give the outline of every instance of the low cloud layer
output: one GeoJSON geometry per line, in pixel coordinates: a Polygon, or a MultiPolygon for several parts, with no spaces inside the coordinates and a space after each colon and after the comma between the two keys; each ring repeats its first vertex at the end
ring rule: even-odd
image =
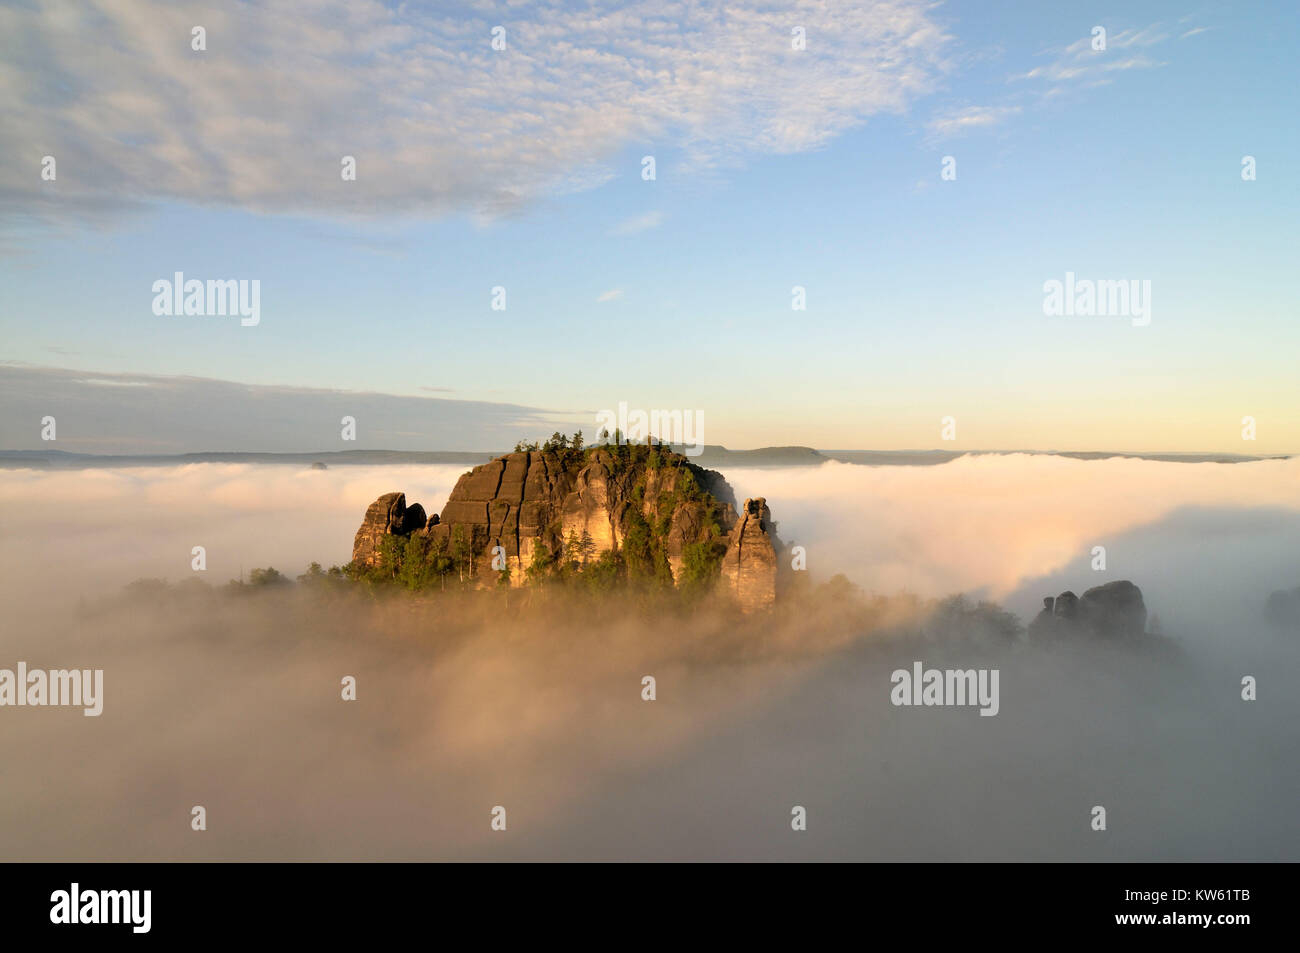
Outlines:
{"type": "Polygon", "coordinates": [[[101,454],[169,454],[212,451],[299,452],[359,449],[499,451],[514,445],[520,434],[572,429],[572,419],[590,420],[593,414],[556,412],[515,404],[285,386],[257,385],[193,377],[91,372],[0,363],[0,399],[7,411],[0,419],[0,448],[7,450],[53,450],[101,454]],[[57,442],[42,440],[43,418],[55,417],[57,442]],[[355,442],[342,440],[344,416],[356,419],[355,442]]]}
{"type": "Polygon", "coordinates": [[[1300,458],[1239,464],[1171,463],[1119,458],[1088,461],[1042,455],[965,456],[934,467],[865,467],[831,462],[815,470],[737,470],[728,474],[739,497],[765,495],[786,541],[807,546],[810,571],[823,576],[841,572],[871,591],[890,593],[906,590],[931,596],[956,591],[977,592],[1002,600],[1022,615],[1038,611],[1043,596],[1126,577],[1176,601],[1191,593],[1189,604],[1200,605],[1205,588],[1260,593],[1296,585],[1300,553],[1300,501],[1295,493],[1300,477],[1300,458]],[[1107,570],[1092,570],[1092,549],[1106,546],[1107,570]]]}
{"type": "MultiPolygon", "coordinates": [[[[1144,588],[1156,612],[1174,611],[1183,597],[1230,578],[1224,592],[1263,593],[1300,583],[1291,578],[1300,562],[1300,509],[1295,496],[1300,459],[1230,464],[1185,464],[1126,459],[1087,461],[1039,455],[966,456],[937,467],[863,466],[830,462],[818,467],[728,470],[737,498],[765,496],[785,542],[806,547],[809,572],[819,580],[841,572],[867,591],[889,594],[907,591],[930,597],[965,591],[1004,601],[1022,616],[1036,611],[1042,596],[1128,577],[1144,588]],[[1107,570],[1092,570],[1095,546],[1106,546],[1107,570]]],[[[41,586],[49,566],[62,566],[57,585],[64,591],[103,591],[142,576],[186,577],[193,545],[206,546],[210,581],[223,582],[254,566],[270,565],[297,574],[311,561],[344,564],[365,507],[382,493],[397,490],[436,513],[466,466],[349,466],[320,471],[292,465],[196,464],[190,466],[76,471],[0,471],[0,512],[7,530],[0,548],[6,577],[25,592],[41,586]]]]}
{"type": "MultiPolygon", "coordinates": [[[[1184,611],[1167,642],[1145,647],[1083,637],[1046,645],[988,642],[963,626],[935,631],[909,599],[861,604],[824,591],[770,618],[742,620],[704,610],[682,619],[620,599],[595,604],[503,593],[392,602],[305,588],[226,596],[204,590],[110,594],[116,584],[143,574],[188,579],[190,545],[206,543],[214,583],[244,566],[273,564],[292,574],[308,561],[343,562],[365,504],[392,488],[438,510],[460,467],[359,467],[314,471],[285,466],[211,465],[114,471],[0,471],[0,570],[9,632],[0,666],[103,668],[104,712],[94,719],[70,709],[0,709],[0,763],[6,767],[0,836],[13,860],[425,859],[1295,860],[1300,769],[1293,753],[1300,643],[1242,611],[1227,628],[1214,621],[1232,606],[1248,606],[1267,578],[1296,579],[1292,505],[1280,501],[1297,476],[1292,462],[1188,465],[1017,457],[965,459],[934,467],[743,470],[729,474],[740,496],[765,494],[788,541],[806,544],[815,573],[843,572],[872,591],[1041,588],[1057,572],[1081,589],[1092,577],[1073,555],[1102,534],[1123,574],[1144,584],[1185,531],[1196,536],[1198,555],[1182,557],[1184,611]],[[899,708],[890,703],[891,671],[913,665],[1000,670],[999,714],[982,718],[974,708],[899,708]],[[1258,701],[1240,699],[1243,674],[1259,679],[1258,701]],[[192,806],[207,808],[208,831],[190,830],[192,806]],[[491,831],[491,809],[508,809],[508,831],[491,831]],[[357,678],[357,701],[340,699],[342,676],[357,678]],[[808,830],[791,831],[792,807],[807,810],[808,830]],[[1108,810],[1106,833],[1090,828],[1095,805],[1108,810]],[[657,678],[657,700],[641,700],[643,676],[657,678]]],[[[1150,586],[1147,604],[1164,615],[1166,595],[1150,586]]]]}

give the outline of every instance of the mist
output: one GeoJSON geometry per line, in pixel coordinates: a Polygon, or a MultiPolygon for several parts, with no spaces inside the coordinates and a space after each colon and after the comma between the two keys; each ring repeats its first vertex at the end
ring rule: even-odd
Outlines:
{"type": "Polygon", "coordinates": [[[242,567],[273,565],[292,577],[310,562],[344,563],[366,504],[395,488],[438,511],[461,467],[299,469],[207,464],[169,469],[0,473],[1,554],[7,622],[3,666],[104,669],[104,714],[57,708],[0,708],[0,839],[14,860],[598,860],[1297,860],[1299,634],[1268,629],[1261,614],[1268,591],[1300,584],[1294,461],[1222,465],[1018,456],[966,458],[930,468],[841,466],[727,472],[738,497],[766,496],[784,542],[806,546],[812,585],[769,616],[739,617],[722,608],[689,610],[630,597],[593,602],[550,591],[373,597],[349,587],[295,586],[229,594],[217,588],[242,567]],[[1044,596],[1117,578],[1136,581],[1168,636],[1136,642],[1086,637],[1042,643],[991,628],[975,603],[994,598],[1027,622],[1044,596]],[[969,707],[898,707],[890,702],[891,673],[920,661],[928,667],[1000,670],[1001,698],[996,718],[969,707]],[[961,591],[970,611],[941,615],[933,601],[961,591]],[[207,573],[190,571],[192,546],[206,546],[207,573]],[[120,588],[140,576],[170,579],[170,586],[120,588]],[[192,806],[206,807],[208,830],[190,830],[192,806]],[[1258,700],[1242,701],[1241,678],[1258,679],[1258,700]],[[1090,568],[1095,545],[1107,546],[1108,570],[1090,568]],[[490,830],[493,807],[507,808],[507,830],[490,830]],[[791,830],[793,807],[807,809],[807,831],[791,830]],[[356,678],[357,700],[341,700],[343,677],[356,678]],[[1093,831],[1091,810],[1106,807],[1107,830],[1093,831]],[[862,590],[819,584],[841,573],[862,590]],[[643,677],[655,677],[656,699],[643,701],[643,677]]]}

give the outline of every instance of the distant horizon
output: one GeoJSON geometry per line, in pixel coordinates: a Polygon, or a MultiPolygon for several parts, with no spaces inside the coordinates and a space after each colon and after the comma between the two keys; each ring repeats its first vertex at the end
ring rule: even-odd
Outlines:
{"type": "MultiPolygon", "coordinates": [[[[1077,450],[1031,448],[947,448],[937,447],[889,448],[822,448],[796,444],[786,444],[755,447],[733,447],[720,444],[704,444],[705,453],[713,451],[741,454],[794,450],[809,451],[819,454],[894,454],[1001,455],[1024,454],[1073,457],[1086,456],[1113,456],[1139,458],[1192,457],[1238,458],[1244,461],[1286,459],[1299,455],[1294,452],[1248,454],[1223,451],[1145,451],[1101,449],[1077,450]]],[[[422,450],[369,447],[341,450],[197,450],[168,453],[154,452],[86,452],[47,448],[24,449],[0,447],[0,454],[27,455],[54,454],[71,457],[106,458],[180,458],[198,456],[277,456],[292,457],[382,454],[413,456],[434,454],[453,455],[504,455],[515,451],[506,448],[482,449],[441,448],[422,450]]],[[[663,446],[676,450],[682,445],[659,442],[663,446]]],[[[588,443],[588,447],[603,445],[597,441],[588,443]]]]}
{"type": "MultiPolygon", "coordinates": [[[[543,440],[553,432],[571,434],[580,430],[591,443],[599,426],[596,409],[556,409],[499,401],[314,387],[256,384],[196,376],[128,373],[0,361],[0,402],[8,411],[0,418],[0,446],[5,452],[57,450],[100,455],[178,455],[190,453],[323,453],[332,442],[338,451],[351,450],[347,442],[368,443],[367,452],[498,452],[522,440],[543,440]],[[466,432],[482,435],[484,449],[456,450],[466,432]],[[49,416],[56,421],[55,440],[42,440],[42,421],[49,416]],[[344,416],[357,421],[351,442],[344,437],[339,426],[344,416]]],[[[948,452],[1167,455],[1289,456],[1300,452],[1273,434],[1268,421],[1261,422],[1258,440],[1243,440],[1241,421],[1225,413],[1216,425],[1222,441],[1218,447],[1134,445],[1117,438],[1114,443],[1083,444],[1086,433],[1067,444],[1024,443],[998,444],[978,437],[1000,424],[972,414],[954,413],[955,437],[950,444],[892,443],[829,444],[799,438],[796,424],[775,428],[771,439],[747,437],[755,423],[739,429],[729,417],[719,426],[707,408],[700,408],[700,444],[733,450],[799,447],[844,453],[907,453],[948,452]]],[[[913,409],[904,418],[892,412],[861,419],[854,429],[896,435],[902,430],[939,435],[949,415],[924,418],[913,409]]],[[[674,406],[666,401],[644,406],[674,406]]]]}

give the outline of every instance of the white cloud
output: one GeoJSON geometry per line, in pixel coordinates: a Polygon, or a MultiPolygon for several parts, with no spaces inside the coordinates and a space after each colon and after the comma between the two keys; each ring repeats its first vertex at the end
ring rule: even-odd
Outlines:
{"type": "Polygon", "coordinates": [[[434,9],[361,0],[213,5],[157,0],[91,7],[38,0],[0,9],[6,52],[0,63],[0,140],[12,156],[33,156],[0,168],[0,210],[43,219],[110,217],[123,208],[167,200],[328,217],[507,213],[540,196],[588,188],[620,173],[610,163],[629,145],[674,151],[688,164],[733,163],[755,155],[813,149],[880,112],[898,112],[935,87],[949,39],[932,20],[929,0],[882,0],[845,7],[823,0],[713,4],[636,0],[617,8],[572,8],[562,1],[498,8],[470,2],[434,9]],[[57,182],[40,180],[40,156],[57,157],[57,182]],[[806,27],[808,50],[791,50],[790,24],[806,27]],[[508,49],[491,49],[491,27],[505,25],[508,49]],[[341,159],[356,156],[357,181],[341,180],[341,159]],[[207,50],[191,50],[191,27],[206,28],[207,50]]]}
{"type": "Polygon", "coordinates": [[[611,230],[610,235],[621,236],[635,234],[654,228],[662,224],[664,217],[663,213],[659,211],[652,211],[642,215],[633,217],[618,224],[611,230]]]}
{"type": "Polygon", "coordinates": [[[623,289],[611,289],[599,295],[596,299],[598,303],[606,303],[621,298],[623,294],[623,289]]]}

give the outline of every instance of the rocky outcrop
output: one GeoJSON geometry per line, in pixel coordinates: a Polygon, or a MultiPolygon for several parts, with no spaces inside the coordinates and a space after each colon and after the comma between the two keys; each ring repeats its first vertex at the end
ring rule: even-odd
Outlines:
{"type": "Polygon", "coordinates": [[[1271,593],[1267,599],[1265,609],[1266,618],[1274,626],[1280,629],[1288,629],[1300,631],[1300,587],[1290,590],[1281,590],[1271,593]]]}
{"type": "Polygon", "coordinates": [[[738,519],[733,493],[721,475],[661,446],[626,446],[514,452],[474,468],[459,478],[441,513],[426,517],[418,503],[407,508],[403,493],[387,493],[370,506],[354,543],[353,563],[361,568],[377,566],[384,535],[427,537],[430,551],[465,560],[458,573],[483,585],[497,585],[504,567],[512,586],[523,585],[530,568],[563,559],[583,565],[611,551],[642,567],[653,561],[678,584],[704,566],[721,575],[746,609],[772,605],[775,599],[776,553],[774,528],[764,500],[747,501],[744,517],[738,519]]]}
{"type": "Polygon", "coordinates": [[[1044,597],[1044,607],[1029,626],[1030,636],[1067,636],[1079,633],[1113,637],[1141,637],[1146,631],[1147,612],[1140,589],[1130,581],[1119,580],[1089,589],[1080,598],[1068,590],[1056,597],[1044,597]]]}
{"type": "Polygon", "coordinates": [[[355,565],[370,567],[379,563],[380,550],[384,537],[390,535],[403,535],[407,532],[405,515],[407,511],[404,492],[391,492],[380,497],[368,507],[362,523],[355,536],[352,560],[355,565]]]}
{"type": "Polygon", "coordinates": [[[775,603],[777,574],[777,545],[769,511],[764,498],[746,500],[738,521],[730,535],[722,566],[722,577],[727,588],[746,612],[769,607],[775,603]]]}

